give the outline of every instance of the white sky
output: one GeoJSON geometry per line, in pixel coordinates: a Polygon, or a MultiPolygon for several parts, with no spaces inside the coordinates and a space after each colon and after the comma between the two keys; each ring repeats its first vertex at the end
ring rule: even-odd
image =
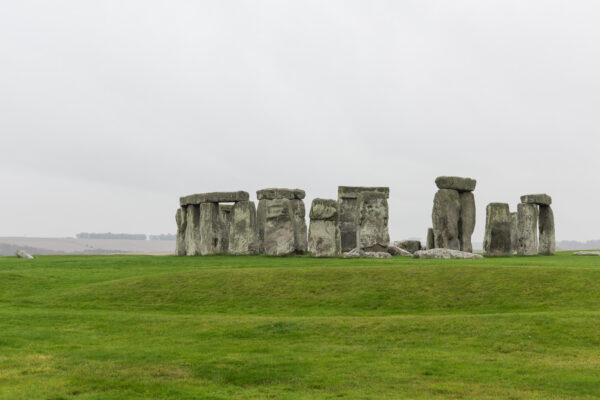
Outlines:
{"type": "Polygon", "coordinates": [[[174,215],[180,195],[209,191],[248,190],[255,199],[255,190],[267,187],[299,187],[307,191],[307,211],[313,197],[336,198],[338,185],[390,186],[390,229],[393,240],[424,236],[429,225],[436,175],[454,175],[476,177],[477,227],[472,241],[482,241],[487,202],[508,202],[514,210],[521,194],[547,192],[553,196],[558,239],[600,239],[599,187],[600,67],[600,3],[593,1],[446,1],[95,1],[18,1],[0,1],[0,235],[69,236],[81,231],[158,233],[175,231],[174,215]]]}

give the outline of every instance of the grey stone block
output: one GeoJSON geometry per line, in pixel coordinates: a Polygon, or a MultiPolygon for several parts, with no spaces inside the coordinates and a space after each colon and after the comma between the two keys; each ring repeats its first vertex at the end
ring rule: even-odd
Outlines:
{"type": "Polygon", "coordinates": [[[287,199],[291,200],[296,199],[301,200],[305,198],[305,191],[300,189],[274,188],[265,188],[257,191],[257,200],[264,200],[287,199]]]}
{"type": "Polygon", "coordinates": [[[341,255],[340,246],[340,237],[339,228],[336,221],[328,220],[310,220],[309,243],[310,255],[313,257],[337,257],[341,255]]]}
{"type": "Polygon", "coordinates": [[[359,194],[363,192],[374,192],[383,193],[386,199],[390,198],[389,197],[389,187],[369,187],[347,186],[338,186],[338,199],[357,199],[359,194]]]}
{"type": "Polygon", "coordinates": [[[554,217],[552,209],[550,206],[540,205],[539,208],[539,249],[538,253],[544,255],[552,255],[556,252],[555,239],[555,230],[554,217]]]}
{"type": "Polygon", "coordinates": [[[460,192],[466,192],[473,191],[476,186],[476,179],[458,177],[452,176],[441,176],[436,178],[435,183],[439,189],[447,189],[456,190],[460,192]]]}
{"type": "Polygon", "coordinates": [[[357,247],[361,250],[372,252],[382,252],[386,250],[390,243],[388,227],[388,217],[389,219],[387,197],[384,193],[374,192],[361,192],[358,197],[359,211],[359,221],[357,233],[357,247]]]}
{"type": "Polygon", "coordinates": [[[186,233],[187,222],[186,218],[187,216],[185,208],[182,207],[177,209],[176,215],[175,217],[177,226],[176,243],[176,250],[175,254],[178,256],[185,256],[186,254],[185,231],[186,233]]]}
{"type": "Polygon", "coordinates": [[[219,210],[219,205],[216,203],[201,203],[199,207],[200,213],[200,254],[207,255],[221,254],[225,252],[224,244],[223,220],[219,210]]]}
{"type": "Polygon", "coordinates": [[[489,203],[486,209],[486,222],[484,242],[484,251],[486,256],[509,256],[511,253],[510,226],[510,213],[508,204],[504,203],[489,203]]]}
{"type": "Polygon", "coordinates": [[[292,219],[294,226],[295,248],[296,248],[295,253],[298,254],[306,254],[308,251],[308,235],[306,222],[305,218],[306,214],[305,207],[303,200],[298,199],[290,200],[290,204],[292,213],[292,219]]]}
{"type": "Polygon", "coordinates": [[[426,244],[426,248],[427,250],[435,248],[434,232],[433,228],[428,228],[427,233],[426,244]]]}
{"type": "Polygon", "coordinates": [[[416,240],[405,240],[403,241],[397,241],[393,243],[394,245],[395,246],[405,250],[411,253],[413,253],[422,249],[421,242],[416,240]]]}
{"type": "Polygon", "coordinates": [[[256,254],[258,251],[258,236],[256,220],[256,210],[254,202],[248,201],[238,202],[232,207],[230,215],[229,233],[228,250],[228,254],[237,255],[243,255],[256,254]]]}
{"type": "Polygon", "coordinates": [[[460,195],[460,202],[461,208],[458,225],[459,234],[460,250],[465,252],[472,253],[473,249],[471,240],[474,230],[476,222],[476,211],[474,195],[472,192],[462,192],[460,195]]]}
{"type": "Polygon", "coordinates": [[[515,253],[517,252],[518,242],[518,213],[516,212],[512,212],[510,213],[511,221],[511,253],[515,253]]]}
{"type": "Polygon", "coordinates": [[[552,201],[552,197],[546,194],[530,194],[528,195],[524,195],[520,198],[522,203],[528,204],[547,205],[547,206],[551,205],[552,201]]]}
{"type": "Polygon", "coordinates": [[[311,221],[313,220],[336,221],[338,220],[338,202],[335,200],[317,198],[313,200],[309,216],[311,221]]]}
{"type": "Polygon", "coordinates": [[[182,206],[191,205],[189,204],[197,205],[208,202],[217,203],[223,202],[226,203],[230,202],[247,201],[249,200],[249,196],[248,192],[242,191],[237,191],[235,192],[219,192],[205,193],[195,194],[184,196],[180,198],[180,205],[182,206]]]}
{"type": "Polygon", "coordinates": [[[276,256],[286,256],[295,254],[296,248],[295,225],[293,219],[293,214],[291,200],[287,199],[280,199],[266,200],[264,199],[259,201],[265,203],[265,217],[263,246],[264,254],[276,256]]]}
{"type": "Polygon", "coordinates": [[[200,216],[199,205],[193,205],[191,204],[185,207],[186,213],[186,219],[185,242],[186,254],[189,256],[200,255],[200,216]]]}
{"type": "Polygon", "coordinates": [[[434,202],[432,214],[432,221],[433,225],[435,248],[446,248],[458,250],[460,249],[459,231],[458,227],[461,207],[460,200],[460,196],[458,191],[450,189],[439,189],[434,198],[434,202]]]}
{"type": "Polygon", "coordinates": [[[480,255],[462,251],[442,248],[435,248],[433,249],[423,250],[415,252],[413,255],[414,258],[435,259],[477,259],[484,258],[480,255]]]}
{"type": "Polygon", "coordinates": [[[538,254],[538,229],[537,225],[538,221],[538,208],[536,204],[529,204],[520,203],[517,207],[517,255],[534,255],[538,254]]]}

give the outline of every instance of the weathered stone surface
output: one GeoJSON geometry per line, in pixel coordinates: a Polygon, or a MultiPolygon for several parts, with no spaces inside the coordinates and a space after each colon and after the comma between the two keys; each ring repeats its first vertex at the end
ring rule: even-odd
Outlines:
{"type": "Polygon", "coordinates": [[[517,252],[518,242],[518,213],[516,212],[512,212],[510,213],[511,223],[511,253],[515,253],[517,252]]]}
{"type": "Polygon", "coordinates": [[[309,244],[310,253],[312,257],[335,257],[341,254],[340,232],[338,222],[338,202],[334,200],[324,199],[314,199],[311,206],[310,215],[309,244]]]}
{"type": "Polygon", "coordinates": [[[435,183],[439,189],[447,189],[456,190],[460,192],[466,192],[473,191],[476,186],[476,179],[458,177],[452,176],[441,176],[436,178],[435,183]]]}
{"type": "Polygon", "coordinates": [[[28,259],[34,259],[34,257],[32,255],[28,253],[23,250],[19,250],[16,252],[16,256],[17,258],[28,259]]]}
{"type": "Polygon", "coordinates": [[[308,251],[308,235],[306,222],[305,218],[306,214],[305,208],[303,200],[298,199],[290,200],[290,204],[292,212],[292,219],[294,224],[295,252],[297,254],[306,254],[308,251]]]}
{"type": "Polygon", "coordinates": [[[422,250],[415,252],[413,255],[414,258],[443,259],[478,259],[483,258],[481,255],[457,250],[442,248],[433,248],[435,249],[422,250]]]}
{"type": "Polygon", "coordinates": [[[193,205],[191,204],[185,207],[186,213],[186,219],[185,242],[186,254],[189,256],[200,255],[200,218],[199,205],[193,205]]]}
{"type": "Polygon", "coordinates": [[[258,250],[260,254],[264,254],[264,232],[266,221],[266,216],[267,204],[268,200],[259,200],[257,208],[257,222],[256,220],[257,225],[258,245],[259,246],[258,250]]]}
{"type": "Polygon", "coordinates": [[[338,186],[338,199],[357,199],[359,194],[363,192],[376,192],[384,194],[386,199],[389,198],[389,187],[368,187],[346,186],[338,186]]]}
{"type": "Polygon", "coordinates": [[[310,220],[314,220],[337,221],[338,217],[338,202],[335,200],[317,198],[313,200],[309,216],[310,220]]]}
{"type": "Polygon", "coordinates": [[[486,222],[484,242],[484,251],[486,256],[509,256],[511,253],[510,228],[510,213],[508,204],[504,203],[489,203],[486,209],[486,222]]]}
{"type": "Polygon", "coordinates": [[[396,241],[392,244],[395,246],[405,250],[411,253],[413,253],[422,249],[421,242],[416,240],[406,240],[402,241],[396,241]]]}
{"type": "Polygon", "coordinates": [[[371,192],[361,192],[358,197],[359,211],[359,221],[357,233],[357,247],[364,251],[377,252],[385,251],[389,245],[388,216],[388,205],[385,193],[371,192]]]}
{"type": "Polygon", "coordinates": [[[434,198],[434,202],[432,214],[432,221],[433,225],[435,248],[460,249],[459,233],[458,228],[461,207],[460,202],[460,196],[458,191],[449,189],[439,189],[434,198]]]}
{"type": "Polygon", "coordinates": [[[219,218],[221,238],[221,248],[220,252],[225,253],[227,252],[229,245],[229,234],[231,218],[231,212],[234,205],[228,204],[219,204],[219,218]]]}
{"type": "Polygon", "coordinates": [[[309,243],[310,255],[313,257],[336,257],[341,255],[339,228],[336,221],[324,220],[310,220],[309,243]]]}
{"type": "Polygon", "coordinates": [[[551,205],[552,201],[552,197],[546,194],[530,194],[528,195],[524,195],[520,198],[522,203],[528,204],[547,205],[551,205]]]}
{"type": "Polygon", "coordinates": [[[276,256],[286,256],[294,254],[296,251],[295,225],[293,219],[293,214],[291,200],[287,199],[282,199],[266,200],[264,199],[259,201],[265,203],[265,217],[263,246],[264,250],[264,254],[276,256]]]}
{"type": "Polygon", "coordinates": [[[574,252],[573,255],[582,256],[600,256],[600,251],[577,251],[579,252],[574,252]]]}
{"type": "Polygon", "coordinates": [[[216,203],[201,203],[199,207],[200,214],[199,218],[200,222],[200,243],[199,250],[201,255],[207,255],[220,254],[225,252],[224,243],[223,221],[219,209],[219,205],[216,203]]]}
{"type": "Polygon", "coordinates": [[[431,249],[435,248],[435,244],[434,233],[433,228],[428,228],[426,242],[426,249],[431,249]]]}
{"type": "Polygon", "coordinates": [[[412,253],[410,251],[406,250],[405,249],[394,245],[390,245],[387,249],[387,253],[391,254],[393,256],[403,256],[412,257],[412,253]]]}
{"type": "Polygon", "coordinates": [[[182,207],[177,209],[176,215],[175,217],[177,226],[176,245],[176,250],[175,254],[178,256],[185,256],[186,252],[185,233],[187,225],[186,217],[187,217],[185,208],[182,207]]]}
{"type": "Polygon", "coordinates": [[[538,208],[536,204],[528,204],[520,203],[517,207],[517,255],[533,255],[538,254],[538,229],[537,225],[538,221],[538,208]]]}
{"type": "Polygon", "coordinates": [[[551,206],[541,205],[539,207],[539,249],[538,253],[544,255],[552,255],[556,252],[555,243],[555,231],[554,216],[551,206]]]}
{"type": "Polygon", "coordinates": [[[247,201],[249,200],[249,196],[248,192],[242,191],[237,191],[235,192],[216,192],[195,194],[184,196],[180,198],[180,205],[184,206],[192,204],[194,205],[198,205],[202,203],[209,202],[215,203],[226,202],[224,203],[230,202],[247,201]]]}
{"type": "Polygon", "coordinates": [[[361,249],[356,248],[346,252],[344,252],[342,256],[344,258],[358,258],[360,257],[365,253],[360,250],[361,249]]]}
{"type": "Polygon", "coordinates": [[[262,189],[257,191],[257,199],[260,200],[288,199],[290,200],[297,199],[301,200],[305,198],[305,191],[300,189],[274,188],[268,188],[266,189],[262,189]]]}
{"type": "Polygon", "coordinates": [[[471,192],[462,192],[460,195],[460,203],[461,207],[458,226],[459,234],[460,250],[465,252],[472,253],[473,250],[471,238],[474,231],[476,220],[476,212],[474,194],[471,192]]]}
{"type": "Polygon", "coordinates": [[[228,253],[234,255],[241,255],[256,254],[258,251],[258,237],[256,221],[256,210],[254,202],[248,201],[243,201],[235,204],[232,209],[230,215],[228,253]]]}
{"type": "Polygon", "coordinates": [[[376,252],[371,251],[367,251],[363,253],[363,257],[368,258],[389,258],[393,257],[389,253],[382,251],[374,251],[376,252]]]}

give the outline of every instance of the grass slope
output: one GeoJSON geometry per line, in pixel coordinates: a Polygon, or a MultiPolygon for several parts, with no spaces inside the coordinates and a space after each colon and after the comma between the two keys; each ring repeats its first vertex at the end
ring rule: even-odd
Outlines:
{"type": "Polygon", "coordinates": [[[514,398],[600,398],[600,259],[562,253],[554,257],[518,257],[476,260],[419,260],[397,257],[387,260],[316,260],[308,257],[280,258],[260,257],[44,256],[32,261],[0,257],[0,399],[267,399],[514,398]]]}

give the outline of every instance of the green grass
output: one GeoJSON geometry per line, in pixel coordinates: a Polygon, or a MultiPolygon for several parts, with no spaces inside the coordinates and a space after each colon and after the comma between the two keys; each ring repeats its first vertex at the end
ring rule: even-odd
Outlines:
{"type": "Polygon", "coordinates": [[[0,399],[395,399],[400,398],[563,399],[600,397],[600,258],[572,256],[569,252],[552,257],[520,257],[474,260],[419,260],[397,257],[385,260],[246,257],[47,256],[32,260],[0,257],[0,399]]]}

